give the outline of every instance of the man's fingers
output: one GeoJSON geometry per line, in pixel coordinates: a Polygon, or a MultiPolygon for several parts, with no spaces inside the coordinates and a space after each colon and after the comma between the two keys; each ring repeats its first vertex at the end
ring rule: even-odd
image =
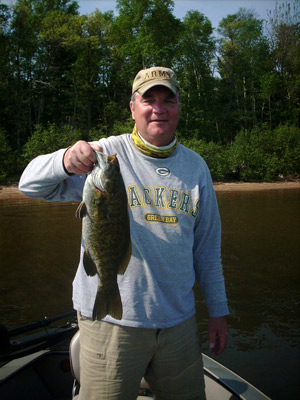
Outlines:
{"type": "Polygon", "coordinates": [[[101,147],[95,144],[90,144],[84,141],[78,141],[71,147],[67,150],[64,156],[64,166],[68,173],[81,174],[85,174],[90,171],[93,167],[94,163],[97,161],[96,156],[94,150],[101,150],[101,147]]]}
{"type": "Polygon", "coordinates": [[[221,336],[217,336],[217,338],[215,341],[215,342],[210,343],[210,351],[217,356],[217,355],[221,354],[226,347],[228,338],[228,336],[224,335],[219,335],[221,336]]]}
{"type": "Polygon", "coordinates": [[[209,321],[209,337],[210,349],[213,354],[218,355],[222,353],[222,352],[225,348],[227,344],[228,338],[228,329],[226,319],[226,317],[214,317],[216,318],[211,318],[209,321]]]}
{"type": "Polygon", "coordinates": [[[103,152],[102,146],[101,148],[99,145],[91,143],[90,145],[94,150],[98,150],[102,152],[103,152]]]}

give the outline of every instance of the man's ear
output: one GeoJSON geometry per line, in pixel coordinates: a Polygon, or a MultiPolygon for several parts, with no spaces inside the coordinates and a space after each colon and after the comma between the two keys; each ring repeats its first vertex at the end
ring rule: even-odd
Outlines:
{"type": "Polygon", "coordinates": [[[130,103],[129,103],[131,111],[132,119],[135,120],[135,113],[133,103],[131,100],[130,103]]]}

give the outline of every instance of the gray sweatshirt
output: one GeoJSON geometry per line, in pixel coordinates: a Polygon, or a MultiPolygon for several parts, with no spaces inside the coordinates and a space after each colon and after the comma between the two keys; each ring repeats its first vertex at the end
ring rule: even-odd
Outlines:
{"type": "MultiPolygon", "coordinates": [[[[123,318],[120,322],[108,316],[103,320],[126,326],[149,328],[167,328],[183,322],[195,314],[195,305],[193,287],[196,279],[199,283],[207,305],[210,318],[227,315],[228,311],[220,252],[221,231],[220,220],[216,198],[209,171],[205,162],[198,154],[180,144],[168,158],[152,158],[140,152],[133,144],[130,133],[103,139],[97,142],[106,154],[117,153],[121,171],[127,191],[132,245],[132,257],[124,275],[117,277],[123,306],[123,318]]],[[[63,168],[63,157],[65,148],[51,154],[39,156],[28,165],[21,178],[19,188],[22,192],[30,197],[43,199],[47,201],[81,201],[83,187],[86,175],[68,175],[63,168]]],[[[97,289],[97,276],[88,277],[82,264],[83,248],[82,244],[79,264],[73,284],[73,307],[87,317],[91,318],[97,289]]]]}

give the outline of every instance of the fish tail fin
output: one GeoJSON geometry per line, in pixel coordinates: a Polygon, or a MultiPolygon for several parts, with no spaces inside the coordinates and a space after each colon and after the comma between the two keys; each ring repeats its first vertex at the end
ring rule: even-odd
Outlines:
{"type": "Polygon", "coordinates": [[[100,320],[109,314],[111,316],[116,319],[121,320],[123,312],[122,308],[122,304],[119,289],[116,283],[112,291],[108,294],[101,290],[101,285],[98,289],[95,301],[93,312],[93,320],[100,320]]]}
{"type": "Polygon", "coordinates": [[[120,320],[122,319],[123,310],[122,305],[121,299],[118,287],[117,288],[117,293],[113,296],[111,298],[109,304],[109,309],[108,314],[112,316],[114,318],[120,320]]]}

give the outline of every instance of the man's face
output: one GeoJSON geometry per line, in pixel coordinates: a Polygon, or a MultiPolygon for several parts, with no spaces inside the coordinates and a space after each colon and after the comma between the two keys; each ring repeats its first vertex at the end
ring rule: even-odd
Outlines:
{"type": "Polygon", "coordinates": [[[147,91],[143,96],[137,94],[134,106],[130,101],[130,105],[132,116],[136,123],[138,131],[143,138],[151,144],[158,147],[170,144],[174,137],[175,132],[178,123],[180,111],[180,107],[178,95],[176,97],[171,90],[163,86],[155,86],[147,91]]]}

